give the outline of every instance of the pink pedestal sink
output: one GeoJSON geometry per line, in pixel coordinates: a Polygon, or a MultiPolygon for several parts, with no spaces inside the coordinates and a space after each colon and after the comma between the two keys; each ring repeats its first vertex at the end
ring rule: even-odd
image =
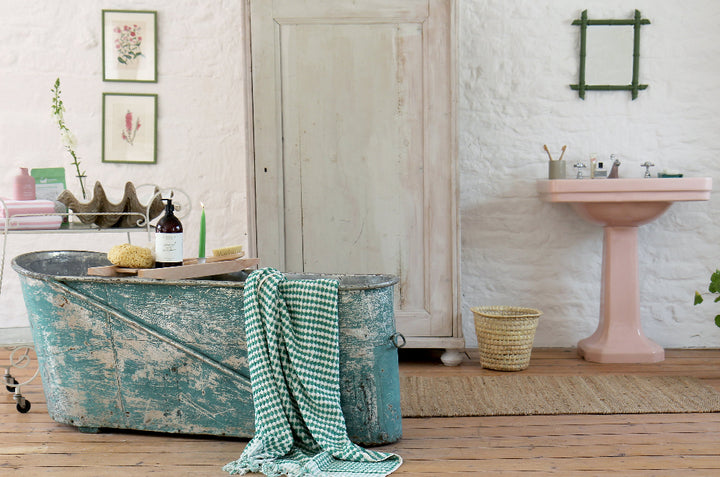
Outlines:
{"type": "Polygon", "coordinates": [[[638,271],[637,238],[637,227],[660,217],[675,201],[700,201],[709,200],[712,187],[712,178],[639,178],[626,179],[540,180],[537,185],[541,199],[550,202],[568,202],[578,214],[589,221],[603,225],[604,230],[601,298],[599,325],[593,335],[578,342],[578,353],[587,360],[604,363],[638,363],[663,361],[664,349],[646,337],[641,328],[638,271]]]}

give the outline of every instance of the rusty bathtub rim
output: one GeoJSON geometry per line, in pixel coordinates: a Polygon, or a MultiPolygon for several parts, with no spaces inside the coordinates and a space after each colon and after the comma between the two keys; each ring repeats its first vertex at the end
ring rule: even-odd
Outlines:
{"type": "MultiPolygon", "coordinates": [[[[110,264],[104,252],[73,250],[44,250],[25,253],[12,258],[11,266],[17,273],[34,279],[67,282],[113,283],[138,283],[162,286],[168,285],[218,287],[244,288],[244,281],[236,281],[217,279],[201,279],[161,280],[150,278],[141,278],[133,276],[123,277],[105,277],[82,275],[68,275],[39,272],[29,269],[26,262],[30,261],[35,262],[44,255],[46,259],[81,255],[99,261],[90,266],[110,264]]],[[[350,291],[378,289],[396,285],[399,281],[398,277],[390,274],[347,274],[284,272],[289,279],[335,279],[340,281],[339,286],[339,291],[350,291]]]]}

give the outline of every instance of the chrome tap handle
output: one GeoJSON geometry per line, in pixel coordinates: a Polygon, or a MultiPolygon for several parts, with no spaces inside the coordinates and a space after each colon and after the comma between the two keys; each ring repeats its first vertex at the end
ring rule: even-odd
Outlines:
{"type": "Polygon", "coordinates": [[[650,167],[654,167],[655,166],[654,163],[652,163],[648,161],[647,161],[642,164],[641,163],[641,167],[645,167],[645,168],[644,178],[650,178],[651,176],[650,171],[650,167]]]}
{"type": "Polygon", "coordinates": [[[577,162],[574,166],[577,170],[577,174],[576,179],[582,179],[584,178],[582,170],[587,167],[584,163],[581,162],[577,162]]]}

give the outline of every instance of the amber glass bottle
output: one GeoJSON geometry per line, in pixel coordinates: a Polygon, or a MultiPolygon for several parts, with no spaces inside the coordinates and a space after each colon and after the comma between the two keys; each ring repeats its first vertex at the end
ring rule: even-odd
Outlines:
{"type": "Polygon", "coordinates": [[[172,199],[163,199],[166,203],[165,214],[157,223],[156,227],[155,242],[155,251],[156,257],[155,268],[169,267],[182,265],[183,261],[183,228],[181,222],[174,214],[174,207],[172,203],[172,199]]]}

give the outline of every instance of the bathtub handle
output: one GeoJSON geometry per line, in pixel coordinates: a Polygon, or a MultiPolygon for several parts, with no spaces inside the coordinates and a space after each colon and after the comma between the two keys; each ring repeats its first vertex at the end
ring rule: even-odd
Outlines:
{"type": "Polygon", "coordinates": [[[397,332],[392,335],[391,334],[390,340],[395,347],[398,348],[402,348],[406,343],[406,338],[401,333],[397,332]]]}

